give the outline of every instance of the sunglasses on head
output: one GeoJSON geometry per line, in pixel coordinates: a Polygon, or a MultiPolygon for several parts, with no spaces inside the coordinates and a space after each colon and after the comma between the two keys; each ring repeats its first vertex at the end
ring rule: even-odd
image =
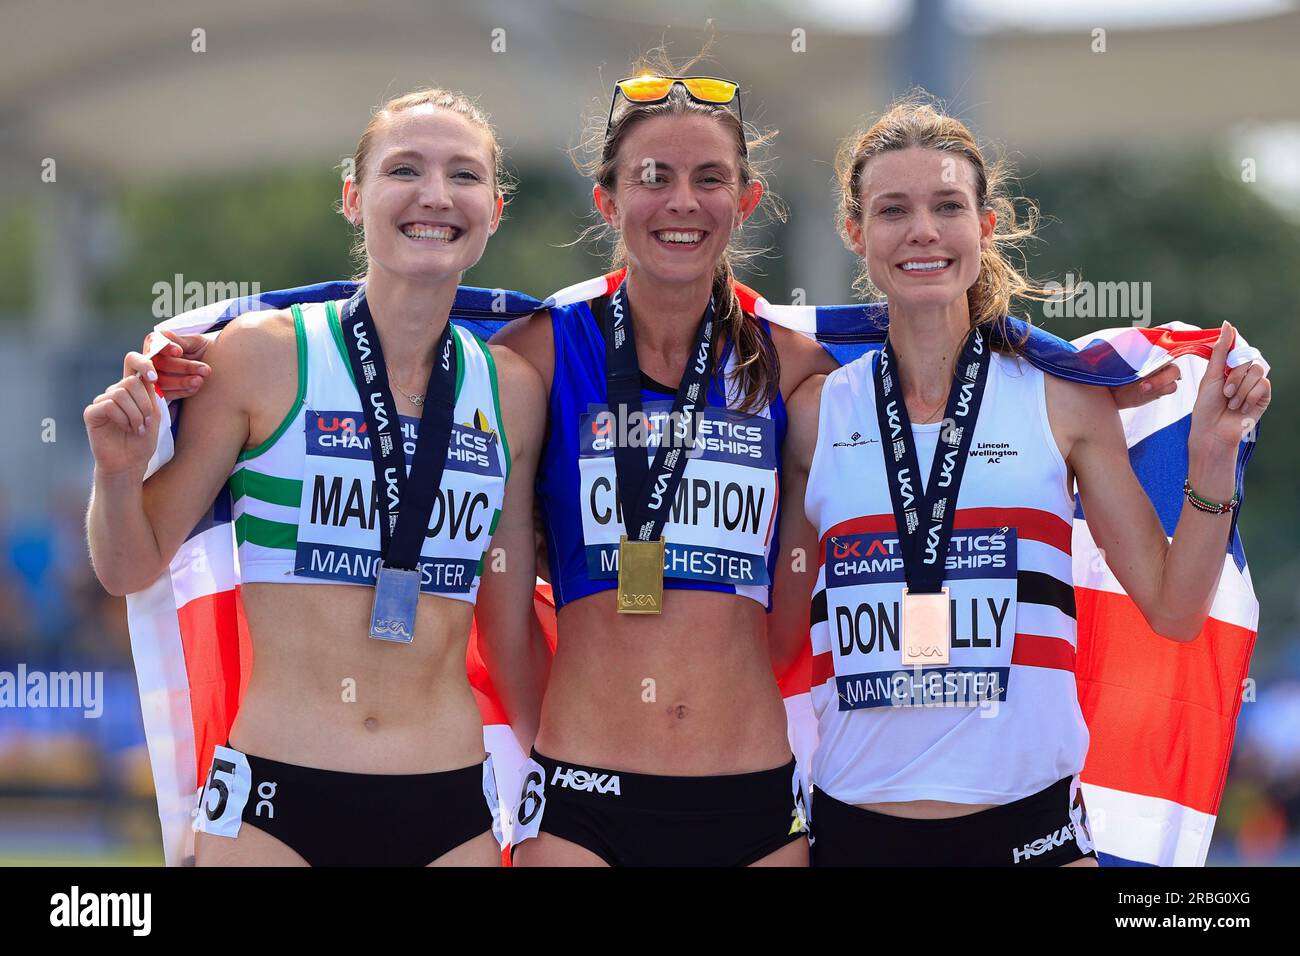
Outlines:
{"type": "Polygon", "coordinates": [[[620,94],[631,103],[652,104],[667,100],[674,86],[680,85],[694,102],[709,105],[727,105],[735,101],[739,118],[743,127],[743,115],[738,83],[714,77],[700,76],[681,77],[646,74],[640,76],[621,79],[615,85],[607,123],[607,132],[612,127],[613,113],[620,94]]]}

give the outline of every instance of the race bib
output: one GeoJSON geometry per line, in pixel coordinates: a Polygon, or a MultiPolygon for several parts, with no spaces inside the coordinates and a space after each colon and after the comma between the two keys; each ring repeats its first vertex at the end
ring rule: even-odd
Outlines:
{"type": "MultiPolygon", "coordinates": [[[[364,416],[358,411],[310,411],[305,412],[306,456],[294,572],[299,576],[357,584],[374,584],[380,545],[378,494],[364,416]]],[[[495,433],[453,423],[447,460],[419,560],[422,592],[465,594],[472,590],[483,554],[490,542],[503,497],[504,481],[495,433]]],[[[408,472],[418,436],[419,419],[402,416],[400,422],[408,472]]]]}
{"type": "Polygon", "coordinates": [[[230,748],[218,745],[214,749],[210,770],[203,787],[199,792],[198,801],[192,824],[193,831],[234,838],[242,826],[242,814],[252,789],[251,771],[245,754],[230,748]]]}
{"type": "MultiPolygon", "coordinates": [[[[774,527],[778,483],[775,425],[771,419],[708,406],[704,413],[662,536],[665,540],[664,577],[740,585],[770,585],[766,557],[774,527]]],[[[593,580],[618,578],[618,540],[626,529],[618,497],[613,449],[619,440],[644,441],[649,462],[670,428],[671,401],[645,403],[646,426],[633,436],[618,434],[627,426],[603,406],[592,404],[580,419],[580,502],[588,576],[593,580]]]]}
{"type": "Polygon", "coordinates": [[[977,706],[988,701],[1006,701],[1015,633],[1017,585],[1016,530],[1012,528],[954,530],[945,564],[944,584],[949,588],[951,609],[950,664],[942,667],[902,667],[900,647],[901,592],[907,582],[896,532],[835,535],[826,540],[825,569],[827,613],[839,711],[890,706],[977,706]]]}

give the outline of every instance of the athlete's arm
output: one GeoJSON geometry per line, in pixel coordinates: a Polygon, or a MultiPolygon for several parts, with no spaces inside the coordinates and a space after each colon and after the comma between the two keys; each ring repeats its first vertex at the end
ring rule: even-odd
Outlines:
{"type": "Polygon", "coordinates": [[[783,676],[798,658],[808,638],[810,603],[819,567],[817,534],[805,514],[804,501],[809,471],[817,441],[820,401],[825,375],[818,374],[804,380],[787,402],[788,427],[784,445],[779,530],[780,552],[776,562],[771,613],[768,618],[769,642],[774,671],[783,676]]]}
{"type": "Polygon", "coordinates": [[[537,372],[544,390],[543,399],[550,393],[554,371],[554,340],[550,310],[541,310],[527,317],[507,322],[490,340],[491,345],[509,350],[526,361],[537,372]]]}
{"type": "MultiPolygon", "coordinates": [[[[211,370],[203,388],[184,404],[172,459],[145,482],[143,477],[157,441],[159,419],[151,395],[137,375],[129,374],[88,406],[83,415],[96,464],[87,527],[92,562],[99,580],[110,593],[121,595],[145,588],[161,574],[185,538],[206,511],[230,473],[241,450],[249,444],[250,418],[255,404],[296,390],[295,361],[293,322],[288,313],[259,313],[233,320],[205,355],[211,370]],[[150,424],[140,433],[145,408],[149,410],[150,424]],[[126,407],[128,398],[135,405],[135,415],[126,407]]],[[[283,416],[291,399],[285,399],[280,410],[283,416]]]]}
{"type": "Polygon", "coordinates": [[[506,348],[491,347],[497,366],[504,428],[511,455],[511,469],[505,491],[502,512],[484,568],[476,609],[480,651],[521,749],[529,753],[539,724],[541,703],[549,671],[550,652],[539,626],[535,626],[534,594],[536,573],[533,501],[536,466],[546,429],[547,404],[540,377],[527,362],[506,348]]]}
{"type": "MultiPolygon", "coordinates": [[[[1158,516],[1131,469],[1126,441],[1112,395],[1106,390],[1075,385],[1048,375],[1046,380],[1049,417],[1078,487],[1089,529],[1113,573],[1157,633],[1180,642],[1195,639],[1208,615],[1225,557],[1231,516],[1206,514],[1184,501],[1173,542],[1167,541],[1158,516]]],[[[1234,495],[1238,443],[1267,406],[1272,389],[1260,369],[1242,366],[1225,376],[1225,360],[1233,337],[1226,326],[1214,348],[1194,405],[1188,447],[1189,479],[1195,492],[1213,501],[1226,502],[1234,495]]]]}
{"type": "Polygon", "coordinates": [[[839,363],[818,343],[804,335],[769,322],[773,343],[779,357],[781,377],[780,387],[782,396],[787,402],[800,386],[813,375],[825,375],[839,367],[839,363]]]}

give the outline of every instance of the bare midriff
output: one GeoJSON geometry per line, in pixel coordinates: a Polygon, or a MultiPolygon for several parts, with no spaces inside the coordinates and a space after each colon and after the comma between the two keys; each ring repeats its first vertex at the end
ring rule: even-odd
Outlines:
{"type": "Polygon", "coordinates": [[[780,767],[790,760],[785,707],[770,664],[764,607],[747,598],[721,592],[666,590],[662,615],[617,614],[614,590],[607,589],[566,605],[559,611],[557,648],[544,701],[536,749],[549,758],[622,771],[673,776],[699,776],[752,772],[780,767]]]}
{"type": "Polygon", "coordinates": [[[859,808],[886,815],[916,819],[944,819],[960,817],[994,808],[994,804],[962,804],[930,800],[909,801],[857,804],[859,808]]]}
{"type": "Polygon", "coordinates": [[[481,716],[466,674],[466,648],[474,607],[469,603],[426,594],[420,595],[413,642],[401,644],[371,639],[368,632],[374,589],[350,585],[312,585],[249,583],[241,589],[254,651],[252,673],[231,732],[232,747],[271,760],[321,769],[374,774],[429,773],[469,766],[484,760],[481,716]]]}

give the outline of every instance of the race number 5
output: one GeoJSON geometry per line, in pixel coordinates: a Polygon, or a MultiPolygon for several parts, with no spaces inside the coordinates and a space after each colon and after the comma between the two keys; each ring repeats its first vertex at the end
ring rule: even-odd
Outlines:
{"type": "Polygon", "coordinates": [[[242,820],[242,812],[251,792],[251,772],[245,755],[230,748],[218,746],[215,750],[209,773],[199,797],[199,803],[193,825],[195,831],[231,837],[237,836],[242,820]]]}
{"type": "Polygon", "coordinates": [[[235,770],[235,763],[215,756],[206,782],[205,790],[208,795],[216,794],[217,798],[215,806],[208,806],[206,800],[203,809],[209,821],[219,820],[228,805],[229,790],[225,781],[217,778],[219,773],[233,778],[235,770]]]}

